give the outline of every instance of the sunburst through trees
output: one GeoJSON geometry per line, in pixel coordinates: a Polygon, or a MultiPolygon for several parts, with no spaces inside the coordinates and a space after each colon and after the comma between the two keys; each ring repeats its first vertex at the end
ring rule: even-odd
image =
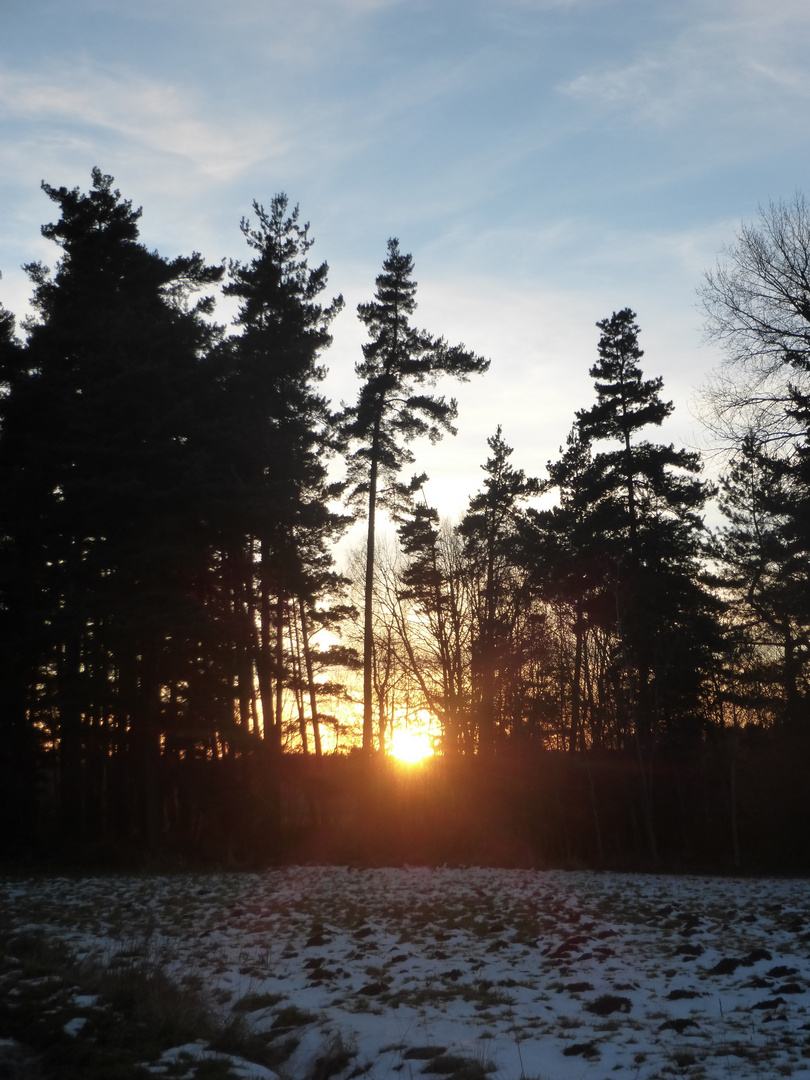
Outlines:
{"type": "Polygon", "coordinates": [[[327,842],[348,861],[402,854],[646,865],[767,861],[807,869],[810,820],[804,763],[810,750],[810,454],[808,213],[803,199],[768,208],[757,227],[745,227],[704,289],[711,331],[730,351],[725,381],[710,401],[732,444],[718,504],[728,523],[712,536],[702,518],[713,492],[696,453],[650,438],[672,411],[660,377],[644,377],[637,316],[627,307],[596,323],[593,403],[579,409],[559,457],[536,479],[515,463],[502,426],[489,438],[482,483],[459,522],[446,521],[428,499],[428,477],[401,475],[415,460],[415,440],[452,434],[458,406],[441,393],[443,381],[482,374],[489,361],[414,326],[413,259],[391,239],[373,299],[357,308],[365,329],[356,402],[336,411],[321,391],[332,326],[343,299],[324,300],[328,265],[309,266],[310,231],[282,194],[241,222],[250,258],[210,268],[198,254],[167,259],[140,243],[140,215],[97,168],[89,192],[42,185],[60,215],[42,233],[60,249],[55,270],[31,263],[34,314],[18,337],[14,316],[0,307],[0,804],[5,851],[115,849],[204,851],[222,860],[322,855],[327,842]],[[334,560],[337,539],[357,516],[365,523],[365,549],[339,570],[334,560]],[[239,306],[233,327],[214,322],[220,289],[239,306]],[[384,542],[377,525],[383,507],[393,528],[384,542]],[[393,758],[423,768],[385,771],[393,758]]]}

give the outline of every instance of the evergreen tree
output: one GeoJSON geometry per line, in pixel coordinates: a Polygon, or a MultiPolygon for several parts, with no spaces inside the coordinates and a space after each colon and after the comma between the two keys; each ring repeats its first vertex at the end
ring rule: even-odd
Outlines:
{"type": "Polygon", "coordinates": [[[13,314],[0,305],[0,403],[8,395],[14,382],[18,379],[21,373],[20,363],[21,351],[20,344],[16,337],[16,321],[13,314]]]}
{"type": "Polygon", "coordinates": [[[770,451],[752,435],[745,439],[727,474],[721,478],[720,507],[728,523],[720,532],[718,585],[728,600],[733,636],[746,644],[756,663],[745,672],[747,687],[737,691],[738,703],[747,708],[752,716],[764,710],[793,728],[805,712],[810,623],[807,600],[810,587],[807,552],[797,533],[796,522],[801,513],[802,493],[797,484],[798,466],[770,451]]]}
{"type": "Polygon", "coordinates": [[[37,672],[28,703],[32,718],[58,745],[63,826],[69,832],[99,827],[106,811],[97,806],[110,751],[124,751],[130,766],[124,790],[131,791],[135,805],[130,808],[145,840],[153,842],[159,829],[158,763],[162,738],[171,710],[167,702],[181,666],[198,657],[205,635],[195,587],[207,568],[206,464],[196,423],[205,374],[202,358],[216,333],[207,319],[213,300],[192,298],[218,281],[223,271],[206,267],[199,254],[168,261],[138,243],[139,212],[112,187],[112,179],[94,168],[90,193],[42,185],[61,213],[58,221],[43,227],[43,235],[61,246],[61,256],[53,275],[41,264],[30,265],[36,315],[29,325],[25,368],[6,399],[0,449],[0,472],[10,497],[4,506],[18,556],[23,551],[36,587],[37,672]]]}
{"type": "Polygon", "coordinates": [[[502,429],[498,426],[495,435],[488,440],[491,455],[483,467],[486,477],[482,490],[471,498],[468,509],[459,526],[478,586],[477,631],[474,646],[474,664],[478,693],[479,727],[479,750],[484,753],[492,752],[498,735],[498,677],[515,657],[509,642],[519,587],[515,577],[519,563],[517,552],[519,531],[518,523],[525,501],[540,492],[540,483],[512,465],[509,460],[514,449],[503,440],[502,429]]]}
{"type": "Polygon", "coordinates": [[[633,311],[625,309],[596,324],[602,332],[598,345],[599,359],[589,372],[596,382],[597,404],[576,414],[580,438],[587,444],[618,443],[617,449],[595,451],[587,475],[588,497],[593,508],[592,524],[610,567],[605,585],[611,594],[628,677],[626,712],[628,721],[645,745],[659,731],[697,717],[701,681],[717,645],[711,601],[699,582],[703,507],[711,488],[699,478],[701,465],[697,454],[638,438],[647,425],[658,426],[673,411],[672,403],[661,401],[662,379],[644,380],[638,363],[643,354],[638,345],[638,329],[633,311]]]}
{"type": "MultiPolygon", "coordinates": [[[[23,464],[13,449],[0,453],[0,632],[0,814],[0,852],[16,855],[31,849],[36,836],[36,787],[37,767],[42,747],[26,713],[34,676],[37,641],[36,625],[39,603],[33,558],[35,527],[23,535],[22,524],[15,514],[19,507],[16,491],[23,464]]],[[[16,337],[14,316],[0,305],[0,450],[6,450],[11,439],[7,419],[12,394],[17,394],[26,377],[26,358],[24,349],[16,337]]]]}
{"type": "MultiPolygon", "coordinates": [[[[243,583],[243,682],[253,689],[252,641],[258,621],[260,639],[256,642],[255,659],[266,735],[280,748],[282,740],[282,701],[285,684],[295,691],[292,648],[295,617],[306,623],[298,640],[309,650],[309,623],[324,623],[324,611],[316,613],[315,601],[335,592],[339,582],[332,568],[331,544],[348,521],[328,508],[341,492],[341,485],[328,482],[328,464],[339,445],[338,424],[318,386],[327,373],[319,360],[332,341],[328,326],[344,306],[340,295],[325,307],[318,301],[327,281],[328,265],[310,268],[306,259],[313,242],[307,225],[300,224],[298,207],[289,212],[287,196],[279,193],[268,210],[254,202],[255,224],[244,218],[240,227],[254,258],[248,263],[232,262],[225,293],[239,298],[238,332],[223,349],[229,452],[223,477],[235,500],[230,512],[231,529],[240,528],[231,557],[250,579],[243,583]],[[255,590],[252,578],[258,567],[255,590]]],[[[319,747],[313,679],[307,678],[316,743],[319,747]]],[[[314,659],[307,651],[307,670],[314,659]]]]}
{"type": "MultiPolygon", "coordinates": [[[[760,631],[767,626],[779,643],[782,717],[796,719],[803,711],[807,631],[810,620],[810,299],[810,205],[799,192],[789,203],[777,202],[760,209],[758,223],[744,223],[701,289],[708,337],[721,345],[725,353],[725,371],[706,392],[710,423],[730,443],[734,458],[724,486],[724,507],[730,522],[722,537],[726,576],[749,582],[745,605],[760,631]]],[[[757,654],[761,661],[768,653],[759,647],[757,654]]]]}
{"type": "MultiPolygon", "coordinates": [[[[609,565],[602,542],[602,516],[605,506],[591,488],[593,457],[591,445],[581,437],[578,427],[574,424],[559,460],[548,463],[548,487],[558,491],[558,504],[550,509],[530,509],[523,533],[524,556],[529,564],[533,585],[545,602],[557,606],[566,613],[567,634],[573,641],[573,653],[568,660],[568,647],[562,646],[563,661],[558,672],[558,712],[568,719],[563,741],[571,752],[584,748],[586,741],[583,686],[588,640],[595,630],[612,628],[616,609],[605,588],[609,565]]],[[[601,744],[604,733],[597,717],[592,714],[589,734],[592,742],[601,744]]],[[[595,700],[592,685],[589,699],[601,714],[605,712],[595,700]]],[[[606,686],[613,679],[598,679],[598,686],[606,686]]]]}
{"type": "Polygon", "coordinates": [[[356,405],[346,410],[345,432],[356,448],[349,456],[349,475],[353,497],[367,505],[367,536],[364,599],[364,699],[363,748],[369,752],[373,744],[373,585],[377,506],[385,503],[386,489],[381,485],[393,483],[402,468],[414,459],[407,444],[423,435],[436,442],[446,432],[454,433],[453,422],[457,412],[456,401],[424,392],[424,386],[433,386],[442,375],[464,380],[487,369],[488,361],[469,352],[461,345],[449,346],[444,340],[412,327],[409,321],[416,307],[416,282],[412,280],[413,262],[410,255],[401,253],[397,239],[390,239],[382,273],[377,277],[375,300],[358,306],[358,316],[367,329],[370,339],[363,347],[363,359],[355,368],[362,383],[356,405]]]}

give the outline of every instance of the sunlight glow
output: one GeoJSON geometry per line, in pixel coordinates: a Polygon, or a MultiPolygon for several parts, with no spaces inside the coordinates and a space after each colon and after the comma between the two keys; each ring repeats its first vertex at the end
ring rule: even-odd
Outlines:
{"type": "Polygon", "coordinates": [[[405,763],[417,763],[435,754],[429,733],[424,730],[399,728],[395,730],[393,734],[391,749],[391,755],[405,763]]]}

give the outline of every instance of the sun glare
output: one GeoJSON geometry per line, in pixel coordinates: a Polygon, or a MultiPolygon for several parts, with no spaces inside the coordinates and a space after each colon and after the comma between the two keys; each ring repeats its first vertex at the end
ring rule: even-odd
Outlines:
{"type": "Polygon", "coordinates": [[[396,729],[393,735],[391,750],[392,756],[405,763],[417,763],[433,755],[434,751],[428,731],[420,730],[396,729]]]}

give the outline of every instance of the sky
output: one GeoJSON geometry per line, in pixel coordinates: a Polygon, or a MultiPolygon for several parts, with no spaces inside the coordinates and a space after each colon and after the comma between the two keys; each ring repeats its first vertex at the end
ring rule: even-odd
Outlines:
{"type": "Polygon", "coordinates": [[[58,250],[39,233],[56,212],[39,183],[88,189],[93,166],[113,175],[122,195],[143,208],[140,238],[167,258],[198,249],[212,262],[249,256],[238,226],[251,207],[285,191],[312,229],[311,263],[329,262],[329,296],[342,293],[347,305],[335,323],[326,390],[336,405],[357,396],[355,369],[364,335],[355,308],[372,297],[390,236],[413,255],[418,286],[415,323],[492,359],[488,374],[445,390],[459,399],[458,437],[416,447],[415,469],[429,473],[428,498],[446,515],[457,518],[482,480],[488,439],[500,423],[515,466],[542,477],[548,460],[556,458],[578,410],[594,400],[589,368],[596,361],[597,321],[627,306],[637,312],[645,377],[663,376],[665,397],[677,406],[659,438],[690,446],[704,443],[695,398],[721,356],[704,342],[696,291],[725,244],[770,201],[788,200],[805,188],[810,160],[810,8],[806,0],[468,0],[139,0],[0,0],[0,303],[23,317],[31,291],[21,264],[40,259],[52,267],[58,250]]]}

